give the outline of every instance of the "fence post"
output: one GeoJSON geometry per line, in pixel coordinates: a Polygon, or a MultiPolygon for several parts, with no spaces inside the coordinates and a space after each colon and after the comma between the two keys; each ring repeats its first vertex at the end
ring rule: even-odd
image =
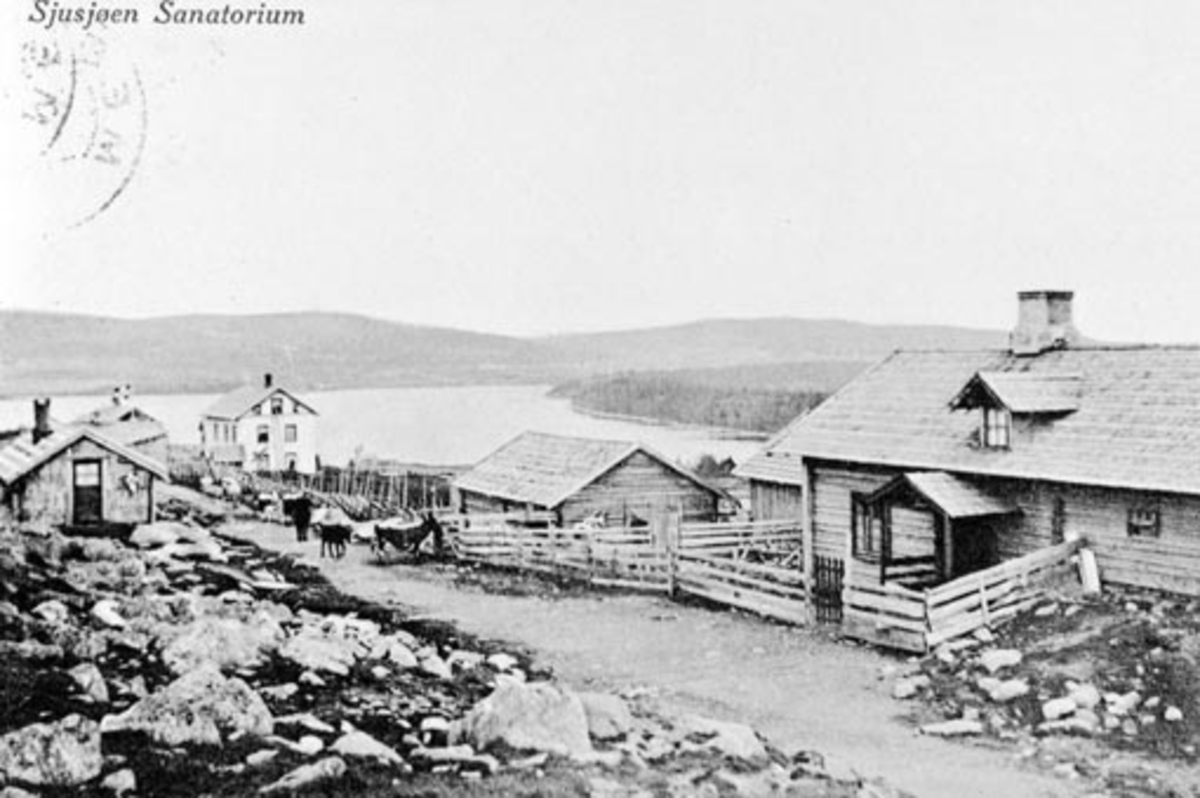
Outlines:
{"type": "Polygon", "coordinates": [[[675,596],[677,589],[679,562],[678,558],[680,542],[680,530],[679,517],[671,511],[667,511],[665,518],[665,538],[667,553],[668,595],[675,596]]]}

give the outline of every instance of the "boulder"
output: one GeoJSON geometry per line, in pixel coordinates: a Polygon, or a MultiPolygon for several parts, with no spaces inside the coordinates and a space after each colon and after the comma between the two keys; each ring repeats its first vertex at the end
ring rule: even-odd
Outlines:
{"type": "Polygon", "coordinates": [[[468,742],[477,750],[483,750],[495,742],[501,742],[516,750],[544,751],[566,755],[586,755],[592,752],[584,706],[578,695],[548,683],[521,684],[509,681],[500,684],[493,693],[475,705],[463,719],[455,724],[451,734],[451,743],[468,742]]]}
{"type": "Polygon", "coordinates": [[[962,718],[958,719],[924,725],[919,728],[922,733],[935,736],[948,737],[978,735],[983,733],[983,724],[977,720],[962,718]]]}
{"type": "Polygon", "coordinates": [[[298,634],[285,641],[278,651],[280,655],[308,671],[322,671],[345,677],[356,660],[359,646],[355,640],[336,635],[325,634],[311,627],[304,627],[298,634]]]}
{"type": "Polygon", "coordinates": [[[32,609],[32,614],[43,621],[53,626],[59,626],[66,623],[70,617],[70,612],[67,606],[63,602],[53,599],[42,602],[32,609]]]}
{"type": "Polygon", "coordinates": [[[450,680],[453,676],[450,666],[442,658],[435,654],[431,654],[420,660],[420,669],[426,673],[445,680],[450,680]]]}
{"type": "Polygon", "coordinates": [[[105,599],[96,602],[91,611],[91,615],[100,625],[110,628],[124,628],[129,624],[121,614],[115,601],[105,599]]]}
{"type": "Polygon", "coordinates": [[[265,613],[245,622],[234,619],[205,617],[188,625],[166,645],[162,653],[163,663],[178,676],[191,671],[206,662],[211,662],[226,673],[263,664],[270,653],[278,649],[286,635],[282,627],[265,613]]]}
{"type": "Polygon", "coordinates": [[[1005,703],[1030,693],[1030,687],[1027,681],[1023,679],[1003,680],[985,677],[978,680],[977,685],[988,695],[990,700],[997,703],[1005,703]]]}
{"type": "Polygon", "coordinates": [[[1140,704],[1142,699],[1140,694],[1134,691],[1124,694],[1109,694],[1105,696],[1106,707],[1108,712],[1113,715],[1122,716],[1126,715],[1134,709],[1140,704]]]}
{"type": "Polygon", "coordinates": [[[107,704],[110,699],[108,688],[102,674],[96,665],[90,662],[79,664],[68,672],[85,696],[95,703],[107,704]]]}
{"type": "Polygon", "coordinates": [[[130,536],[129,541],[132,545],[142,548],[156,548],[173,544],[181,540],[180,529],[186,529],[185,525],[175,522],[164,521],[155,523],[139,525],[130,536]]]}
{"type": "Polygon", "coordinates": [[[0,771],[9,780],[40,786],[77,786],[100,776],[103,762],[102,758],[100,728],[94,721],[72,714],[55,723],[43,723],[33,724],[0,737],[0,771]]]}
{"type": "Polygon", "coordinates": [[[893,686],[892,693],[893,698],[900,700],[905,700],[915,696],[925,687],[929,685],[930,681],[929,677],[923,674],[919,674],[914,676],[897,680],[893,686]]]}
{"type": "Polygon", "coordinates": [[[346,733],[337,739],[330,747],[330,751],[348,758],[372,759],[384,764],[403,765],[405,760],[393,749],[365,733],[357,730],[346,733]]]}
{"type": "Polygon", "coordinates": [[[112,773],[105,777],[101,784],[103,788],[119,797],[127,793],[136,793],[137,789],[137,782],[136,775],[133,770],[126,768],[112,773]]]}
{"type": "Polygon", "coordinates": [[[321,782],[330,781],[342,778],[348,770],[344,761],[338,757],[328,757],[312,764],[302,766],[288,773],[277,781],[260,789],[259,794],[291,793],[321,782]]]}
{"type": "Polygon", "coordinates": [[[594,740],[604,741],[621,739],[629,733],[633,724],[632,716],[624,700],[615,695],[599,693],[580,693],[579,697],[583,703],[587,720],[589,736],[594,740]]]}
{"type": "Polygon", "coordinates": [[[273,731],[273,720],[263,700],[241,679],[227,678],[212,664],[204,664],[196,670],[177,679],[162,690],[143,699],[122,714],[106,716],[102,722],[103,732],[139,731],[166,745],[197,744],[220,745],[224,736],[240,732],[258,736],[267,736],[273,731]]]}
{"type": "Polygon", "coordinates": [[[1044,702],[1042,706],[1042,713],[1045,720],[1052,721],[1069,716],[1075,713],[1077,706],[1074,700],[1069,697],[1060,697],[1044,702]]]}
{"type": "Polygon", "coordinates": [[[990,649],[979,654],[980,665],[992,675],[1003,668],[1014,667],[1022,661],[1022,653],[1014,649],[990,649]]]}
{"type": "Polygon", "coordinates": [[[486,661],[492,667],[498,671],[504,672],[510,670],[519,664],[517,658],[509,654],[500,652],[489,656],[486,661]]]}
{"type": "Polygon", "coordinates": [[[768,754],[765,744],[755,730],[744,724],[729,722],[724,722],[697,716],[687,716],[677,725],[677,729],[686,736],[687,741],[704,749],[732,758],[760,765],[766,765],[768,754]]]}
{"type": "Polygon", "coordinates": [[[1101,694],[1098,688],[1094,685],[1089,683],[1072,685],[1068,694],[1077,707],[1081,709],[1094,709],[1101,701],[1101,694]]]}

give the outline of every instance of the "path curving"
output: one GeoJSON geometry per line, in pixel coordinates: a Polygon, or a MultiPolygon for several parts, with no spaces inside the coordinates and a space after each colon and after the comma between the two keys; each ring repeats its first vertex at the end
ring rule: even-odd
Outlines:
{"type": "Polygon", "coordinates": [[[869,778],[878,776],[922,798],[959,798],[1066,797],[1082,794],[1082,786],[1021,765],[1010,747],[954,742],[917,735],[897,717],[905,706],[891,698],[879,670],[893,660],[874,650],[837,642],[816,631],[766,623],[751,616],[682,605],[660,597],[601,593],[550,598],[501,595],[455,586],[450,573],[406,565],[376,566],[365,547],[353,547],[343,560],[317,559],[317,543],[297,544],[290,529],[268,524],[238,524],[227,532],[316,565],[339,589],[370,600],[398,604],[419,615],[455,623],[464,632],[525,647],[567,683],[580,688],[618,688],[637,685],[656,689],[669,707],[752,724],[784,751],[815,750],[869,778]]]}

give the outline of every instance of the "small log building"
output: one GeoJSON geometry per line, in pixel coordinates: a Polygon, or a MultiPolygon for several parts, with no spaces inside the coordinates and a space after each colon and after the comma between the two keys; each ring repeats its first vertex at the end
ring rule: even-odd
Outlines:
{"type": "Polygon", "coordinates": [[[458,507],[464,513],[508,512],[526,510],[555,512],[559,524],[569,525],[596,514],[603,514],[606,524],[623,526],[650,523],[653,518],[667,511],[680,512],[682,522],[709,522],[718,520],[723,502],[731,501],[729,495],[639,443],[566,437],[528,431],[510,441],[453,481],[458,507]]]}

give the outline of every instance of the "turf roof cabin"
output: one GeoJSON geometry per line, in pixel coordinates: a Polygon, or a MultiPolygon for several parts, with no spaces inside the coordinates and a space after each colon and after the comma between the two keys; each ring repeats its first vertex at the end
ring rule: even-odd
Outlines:
{"type": "Polygon", "coordinates": [[[752,481],[756,515],[770,515],[763,497],[784,498],[804,521],[809,572],[817,556],[845,561],[845,579],[928,587],[1052,545],[1071,535],[1084,538],[1096,554],[1103,580],[1200,595],[1200,348],[1180,346],[1104,346],[1082,341],[1072,322],[1072,293],[1062,291],[1020,292],[1019,319],[1007,349],[988,351],[898,351],[860,375],[814,411],[794,422],[738,471],[752,481]]]}
{"type": "Polygon", "coordinates": [[[43,527],[56,526],[105,531],[153,521],[155,480],[168,478],[162,463],[133,448],[113,440],[91,425],[52,428],[49,417],[49,400],[35,401],[35,427],[8,438],[0,447],[0,519],[43,527]]]}
{"type": "Polygon", "coordinates": [[[622,441],[596,440],[526,432],[514,438],[454,481],[460,511],[467,513],[485,513],[529,510],[554,512],[560,525],[570,525],[601,512],[607,525],[622,526],[650,523],[656,516],[668,511],[679,511],[683,522],[716,522],[731,499],[727,494],[640,444],[622,441]]]}
{"type": "Polygon", "coordinates": [[[262,384],[238,388],[220,398],[203,413],[200,422],[201,449],[205,457],[217,464],[236,466],[253,471],[294,471],[310,474],[315,473],[317,466],[317,412],[307,403],[288,390],[275,384],[270,373],[264,375],[262,384]]]}

